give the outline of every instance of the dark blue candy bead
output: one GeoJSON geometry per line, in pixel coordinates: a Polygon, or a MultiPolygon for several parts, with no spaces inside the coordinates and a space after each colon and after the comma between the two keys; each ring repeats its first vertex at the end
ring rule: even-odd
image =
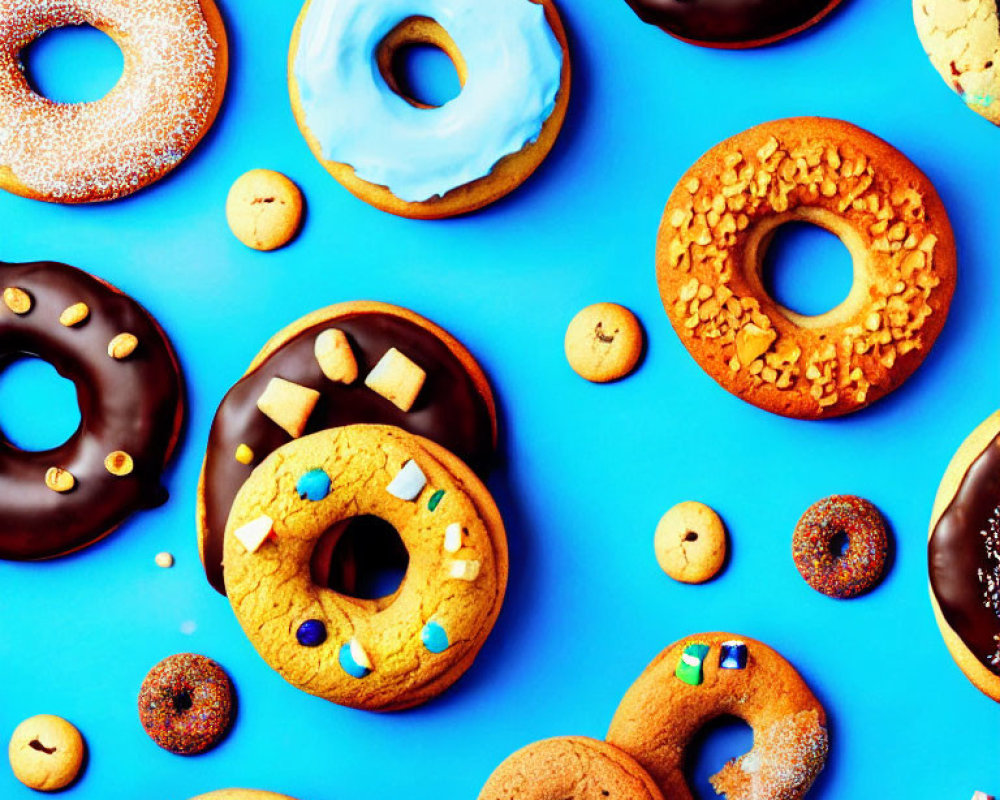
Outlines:
{"type": "Polygon", "coordinates": [[[323,643],[327,637],[327,632],[325,624],[321,620],[311,619],[302,623],[299,627],[296,633],[296,637],[299,644],[308,647],[315,647],[323,643]]]}

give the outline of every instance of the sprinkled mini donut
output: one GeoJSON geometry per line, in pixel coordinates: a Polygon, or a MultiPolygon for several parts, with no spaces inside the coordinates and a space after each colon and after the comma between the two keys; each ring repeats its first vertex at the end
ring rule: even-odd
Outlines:
{"type": "Polygon", "coordinates": [[[372,710],[395,710],[419,704],[448,688],[471,664],[493,626],[503,600],[507,576],[506,539],[501,518],[491,496],[469,468],[441,446],[389,426],[349,425],[304,436],[273,451],[251,474],[236,496],[227,524],[224,543],[225,587],[236,617],[259,654],[294,687],[343,705],[372,710]],[[309,563],[319,537],[339,523],[362,515],[373,515],[394,526],[409,554],[408,569],[396,593],[372,601],[349,597],[312,582],[309,563]],[[303,478],[319,472],[329,477],[321,486],[310,478],[305,492],[303,478]]]}
{"type": "Polygon", "coordinates": [[[137,302],[102,281],[63,263],[0,264],[3,302],[0,306],[0,369],[22,357],[40,357],[75,384],[81,420],[78,430],[57,448],[35,452],[23,451],[0,434],[0,559],[31,560],[54,557],[82,548],[110,533],[133,512],[161,504],[167,496],[160,483],[161,471],[174,450],[184,413],[183,385],[177,360],[167,338],[154,319],[137,302]]]}
{"type": "Polygon", "coordinates": [[[227,38],[214,0],[145,0],[141,3],[116,0],[5,0],[0,6],[0,187],[19,195],[52,202],[78,203],[110,200],[129,195],[164,176],[184,159],[212,125],[222,100],[228,68],[227,38]],[[51,29],[72,25],[90,25],[109,35],[123,51],[125,68],[122,77],[103,99],[86,103],[57,103],[40,96],[28,85],[20,54],[35,39],[51,29]]]}
{"type": "Polygon", "coordinates": [[[684,775],[685,754],[690,742],[707,723],[720,716],[729,715],[743,719],[754,731],[752,751],[731,761],[710,779],[715,792],[731,800],[799,800],[806,795],[826,761],[829,747],[825,711],[791,664],[771,648],[754,640],[725,633],[706,633],[679,640],[656,657],[625,695],[614,716],[606,740],[632,756],[648,771],[668,800],[694,800],[684,775]]]}
{"type": "Polygon", "coordinates": [[[810,506],[797,523],[792,539],[792,554],[797,568],[810,587],[828,596],[843,599],[855,597],[869,591],[882,581],[888,557],[888,537],[882,517],[874,505],[859,497],[834,495],[821,500],[810,506]],[[846,549],[842,554],[834,551],[840,537],[846,537],[846,549]]]}
{"type": "Polygon", "coordinates": [[[138,701],[140,721],[147,734],[162,748],[176,754],[192,755],[204,752],[218,744],[230,728],[234,712],[234,689],[229,677],[219,664],[203,656],[189,653],[169,656],[157,664],[147,675],[140,690],[138,701]]]}
{"type": "Polygon", "coordinates": [[[439,218],[473,211],[504,196],[521,184],[547,156],[561,128],[569,98],[570,62],[563,27],[552,0],[398,0],[307,0],[299,17],[291,42],[289,82],[293,111],[310,148],[326,169],[354,195],[383,210],[406,217],[439,218]],[[393,57],[401,48],[417,43],[436,45],[452,58],[462,86],[459,96],[439,107],[430,107],[403,94],[393,71],[393,57]]]}
{"type": "Polygon", "coordinates": [[[956,279],[955,245],[946,212],[932,184],[905,156],[877,137],[849,123],[821,118],[796,118],[761,124],[717,145],[696,162],[674,189],[663,216],[658,239],[657,268],[661,298],[677,334],[700,366],[725,389],[760,408],[786,416],[809,419],[841,415],[863,408],[899,386],[921,364],[945,322],[956,279]],[[839,236],[854,258],[854,282],[848,297],[832,310],[817,316],[804,316],[778,304],[762,285],[761,266],[771,236],[780,225],[799,220],[825,228],[839,236]]]}

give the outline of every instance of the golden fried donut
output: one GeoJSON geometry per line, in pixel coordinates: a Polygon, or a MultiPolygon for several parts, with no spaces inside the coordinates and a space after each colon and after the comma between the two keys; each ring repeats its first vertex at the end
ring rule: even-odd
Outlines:
{"type": "Polygon", "coordinates": [[[664,212],[658,239],[657,272],[661,297],[675,330],[697,363],[724,388],[757,407],[786,416],[808,419],[841,415],[863,408],[899,386],[922,362],[945,322],[956,279],[955,245],[946,212],[931,182],[898,151],[877,137],[847,122],[819,118],[795,118],[760,124],[710,149],[677,183],[664,212]],[[848,297],[831,311],[806,317],[778,304],[762,286],[761,263],[771,237],[779,225],[804,220],[837,234],[853,256],[854,281],[848,297]]]}
{"type": "Polygon", "coordinates": [[[824,709],[792,666],[774,650],[755,640],[726,633],[708,633],[689,636],[668,647],[656,657],[627,692],[613,717],[607,740],[634,757],[652,776],[667,799],[693,800],[682,770],[686,747],[703,725],[725,714],[744,719],[755,731],[752,751],[727,763],[711,780],[714,790],[732,800],[756,800],[763,798],[798,800],[804,796],[825,764],[829,743],[824,709]]]}
{"type": "Polygon", "coordinates": [[[507,549],[502,520],[491,496],[469,467],[438,445],[390,426],[351,425],[310,434],[276,449],[253,471],[235,498],[226,528],[224,545],[225,589],[239,622],[262,657],[289,682],[305,691],[343,705],[372,710],[393,710],[420,704],[450,686],[471,664],[494,623],[502,603],[507,579],[507,549]],[[352,598],[312,583],[309,563],[318,539],[339,522],[363,515],[377,516],[394,526],[409,554],[409,567],[396,593],[374,600],[352,598]]]}
{"type": "Polygon", "coordinates": [[[67,0],[57,3],[40,3],[35,0],[6,0],[0,7],[0,188],[29,198],[62,203],[79,203],[110,200],[128,195],[163,177],[191,152],[214,122],[223,98],[228,69],[228,47],[224,25],[213,0],[146,0],[141,3],[112,0],[67,0]],[[87,24],[109,35],[123,52],[125,68],[122,77],[106,96],[94,102],[69,104],[54,102],[35,93],[26,79],[20,54],[40,34],[58,27],[87,24]]]}
{"type": "Polygon", "coordinates": [[[244,789],[233,788],[218,790],[199,795],[190,800],[293,800],[295,799],[285,795],[262,790],[244,789]]]}

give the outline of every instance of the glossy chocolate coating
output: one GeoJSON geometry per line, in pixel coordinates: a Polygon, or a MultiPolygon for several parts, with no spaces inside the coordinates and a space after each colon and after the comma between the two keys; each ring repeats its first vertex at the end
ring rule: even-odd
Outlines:
{"type": "Polygon", "coordinates": [[[969,467],[954,498],[937,523],[929,543],[929,564],[931,585],[945,620],[979,661],[994,674],[1000,675],[1000,436],[997,436],[969,467]]]}
{"type": "Polygon", "coordinates": [[[793,34],[816,22],[835,7],[841,0],[626,0],[638,16],[646,22],[660,27],[668,33],[685,41],[708,46],[736,48],[762,45],[793,34]]]}
{"type": "Polygon", "coordinates": [[[23,357],[40,357],[75,384],[81,420],[78,430],[60,447],[38,452],[22,451],[0,433],[0,558],[28,561],[57,556],[88,545],[117,527],[134,511],[162,503],[167,497],[160,483],[161,470],[172,452],[183,415],[183,383],[171,346],[154,319],[132,299],[88,274],[64,264],[43,262],[27,264],[0,264],[0,288],[15,287],[26,291],[33,300],[29,313],[19,316],[0,303],[0,369],[23,357]],[[109,340],[126,331],[138,337],[138,347],[129,357],[117,361],[107,353],[109,340]],[[77,481],[73,490],[61,494],[45,486],[44,477],[50,466],[68,470],[77,481]],[[130,454],[135,465],[131,474],[120,477],[109,474],[103,462],[107,454],[119,450],[130,454]],[[86,302],[90,313],[82,323],[68,328],[59,322],[60,313],[77,302],[86,302]]]}
{"type": "Polygon", "coordinates": [[[305,434],[334,427],[362,423],[393,425],[441,444],[482,475],[491,462],[495,447],[495,428],[489,405],[459,358],[434,333],[406,319],[386,313],[352,313],[306,329],[282,345],[248,375],[241,379],[223,398],[212,425],[205,462],[203,495],[205,508],[203,548],[206,573],[211,585],[224,594],[222,559],[225,526],[233,500],[249,474],[267,455],[290,440],[290,436],[256,408],[256,401],[274,376],[320,391],[321,395],[308,421],[305,434]],[[364,385],[364,377],[391,347],[397,348],[426,372],[426,381],[412,409],[406,413],[364,385]],[[350,386],[328,380],[322,372],[313,353],[316,335],[329,328],[338,328],[347,335],[358,364],[359,378],[350,386]],[[252,464],[242,465],[233,456],[240,444],[247,444],[254,452],[252,464]]]}

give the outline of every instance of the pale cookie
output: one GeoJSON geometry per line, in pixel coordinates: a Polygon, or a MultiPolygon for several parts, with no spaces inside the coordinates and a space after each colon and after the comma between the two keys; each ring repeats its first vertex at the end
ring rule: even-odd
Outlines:
{"type": "Polygon", "coordinates": [[[289,242],[297,233],[302,219],[303,201],[300,190],[290,179],[278,172],[264,169],[254,169],[241,176],[232,186],[227,197],[226,214],[229,226],[236,237],[244,244],[256,250],[268,251],[280,248],[289,242]]]}
{"type": "Polygon", "coordinates": [[[43,714],[26,719],[14,730],[9,746],[9,760],[15,776],[20,782],[32,789],[49,792],[62,789],[70,784],[77,778],[83,763],[85,747],[81,734],[71,723],[57,716],[43,714]]]}
{"type": "Polygon", "coordinates": [[[674,506],[663,516],[657,526],[654,539],[654,546],[657,560],[662,569],[673,579],[686,583],[703,583],[715,576],[723,566],[727,550],[725,529],[721,519],[713,509],[697,501],[685,501],[674,506]]]}
{"type": "Polygon", "coordinates": [[[601,383],[617,380],[631,373],[642,355],[644,339],[642,328],[634,314],[625,307],[611,303],[598,303],[580,310],[569,324],[564,343],[566,357],[575,372],[589,381],[601,383]]]}

